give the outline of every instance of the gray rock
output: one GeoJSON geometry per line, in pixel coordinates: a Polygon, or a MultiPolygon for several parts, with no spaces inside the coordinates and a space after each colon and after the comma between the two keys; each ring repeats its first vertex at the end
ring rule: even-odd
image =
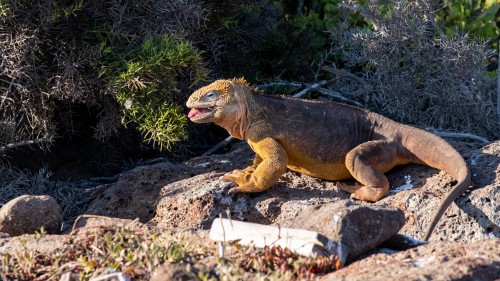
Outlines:
{"type": "Polygon", "coordinates": [[[192,172],[188,166],[181,164],[173,164],[168,162],[164,162],[148,166],[144,166],[138,167],[121,175],[116,183],[108,184],[102,193],[89,206],[84,214],[89,214],[129,219],[139,218],[141,222],[146,222],[155,216],[156,203],[160,190],[167,184],[191,176],[192,172]]]}
{"type": "Polygon", "coordinates": [[[39,230],[43,227],[47,233],[59,233],[62,225],[63,219],[61,207],[59,205],[52,197],[44,195],[39,196],[29,195],[22,195],[6,203],[0,210],[0,232],[5,232],[12,236],[16,236],[24,234],[31,234],[39,230]]]}
{"type": "Polygon", "coordinates": [[[410,281],[425,280],[444,280],[451,281],[455,280],[486,281],[498,280],[500,274],[500,239],[486,239],[473,243],[442,241],[431,242],[425,245],[394,254],[375,254],[351,264],[342,269],[324,276],[321,280],[344,281],[367,281],[406,280],[410,281]]]}
{"type": "Polygon", "coordinates": [[[64,242],[67,237],[66,235],[44,235],[40,237],[36,235],[31,234],[29,235],[18,236],[14,237],[0,238],[0,254],[4,254],[13,256],[17,254],[22,250],[30,252],[36,252],[46,254],[52,254],[64,250],[64,242]]]}
{"type": "Polygon", "coordinates": [[[199,269],[195,268],[190,264],[163,264],[156,268],[153,272],[150,281],[183,281],[198,280],[202,280],[198,276],[199,269]]]}
{"type": "Polygon", "coordinates": [[[109,217],[94,215],[86,215],[86,214],[78,217],[75,221],[73,229],[69,229],[68,231],[71,231],[75,229],[84,228],[105,228],[122,227],[126,227],[132,229],[139,230],[143,230],[143,231],[148,229],[147,225],[144,224],[136,220],[125,219],[109,217]]]}
{"type": "Polygon", "coordinates": [[[403,226],[405,222],[404,212],[396,208],[387,207],[378,205],[358,205],[348,200],[307,208],[296,217],[285,223],[285,226],[315,231],[335,241],[342,243],[347,249],[347,258],[351,259],[366,251],[374,248],[398,232],[403,226]]]}

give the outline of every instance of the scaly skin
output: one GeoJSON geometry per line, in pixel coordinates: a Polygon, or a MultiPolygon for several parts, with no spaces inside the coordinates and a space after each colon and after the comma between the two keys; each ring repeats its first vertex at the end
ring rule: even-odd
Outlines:
{"type": "Polygon", "coordinates": [[[459,182],[447,195],[436,212],[425,234],[425,241],[429,238],[434,228],[447,207],[459,196],[466,191],[470,183],[470,173],[461,155],[444,140],[426,131],[398,123],[375,113],[354,107],[330,102],[322,102],[263,95],[256,92],[243,78],[231,80],[219,80],[194,92],[187,102],[187,107],[191,108],[189,115],[190,120],[197,123],[212,122],[226,129],[233,137],[246,140],[256,155],[253,165],[243,170],[236,170],[225,175],[224,179],[238,184],[229,192],[261,192],[271,187],[287,169],[323,179],[334,180],[356,179],[360,184],[353,186],[338,184],[339,188],[350,193],[353,198],[374,202],[379,200],[387,194],[389,189],[389,182],[384,174],[395,166],[410,163],[424,164],[447,172],[459,182]]]}

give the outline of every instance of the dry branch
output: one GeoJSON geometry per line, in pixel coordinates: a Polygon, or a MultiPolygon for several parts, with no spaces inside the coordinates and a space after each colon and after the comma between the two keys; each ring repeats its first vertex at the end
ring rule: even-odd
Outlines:
{"type": "Polygon", "coordinates": [[[38,139],[30,140],[15,142],[17,143],[10,143],[3,146],[0,146],[0,153],[3,153],[9,149],[18,148],[22,146],[38,144],[36,145],[44,145],[49,144],[54,140],[51,138],[40,138],[38,139]]]}
{"type": "Polygon", "coordinates": [[[358,102],[347,98],[343,96],[338,92],[335,92],[335,91],[323,88],[319,88],[315,90],[323,95],[327,96],[340,100],[344,102],[358,106],[359,107],[364,108],[366,107],[362,104],[358,102]]]}
{"type": "Polygon", "coordinates": [[[330,79],[332,80],[323,80],[319,82],[312,84],[308,85],[306,88],[299,92],[292,96],[298,98],[303,96],[310,91],[314,90],[326,85],[335,81],[335,79],[330,79]]]}
{"type": "Polygon", "coordinates": [[[231,136],[228,137],[213,147],[211,148],[202,155],[204,156],[208,156],[212,154],[221,148],[225,146],[231,142],[234,138],[231,136]]]}
{"type": "Polygon", "coordinates": [[[351,10],[360,14],[370,23],[371,23],[374,29],[375,30],[379,30],[381,25],[380,24],[378,19],[369,11],[360,6],[356,1],[348,1],[348,3],[344,2],[339,4],[339,7],[342,7],[351,10]]]}
{"type": "Polygon", "coordinates": [[[434,131],[435,134],[441,137],[450,138],[461,138],[470,139],[484,143],[490,143],[490,141],[486,139],[479,136],[467,133],[463,133],[445,132],[440,132],[434,131]]]}

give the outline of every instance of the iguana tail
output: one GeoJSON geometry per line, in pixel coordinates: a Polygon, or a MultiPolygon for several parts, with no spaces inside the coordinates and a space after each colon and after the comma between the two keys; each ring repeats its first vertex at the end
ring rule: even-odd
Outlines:
{"type": "Polygon", "coordinates": [[[428,240],[441,217],[452,202],[467,190],[471,181],[471,175],[464,159],[451,145],[441,138],[429,132],[408,126],[404,126],[402,130],[404,130],[403,134],[402,144],[417,158],[415,162],[426,165],[444,171],[452,176],[458,182],[443,200],[434,214],[425,234],[424,239],[426,242],[428,240]]]}

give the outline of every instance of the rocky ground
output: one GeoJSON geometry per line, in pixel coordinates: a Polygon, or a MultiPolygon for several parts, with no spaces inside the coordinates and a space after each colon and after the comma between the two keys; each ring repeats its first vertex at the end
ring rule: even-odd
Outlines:
{"type": "MultiPolygon", "coordinates": [[[[427,244],[415,247],[421,244],[409,238],[421,239],[435,209],[454,183],[453,179],[445,173],[424,166],[410,165],[399,167],[387,174],[391,184],[391,191],[385,198],[374,204],[358,201],[351,202],[348,194],[338,189],[333,183],[288,171],[272,189],[259,194],[246,194],[228,195],[227,191],[233,185],[220,179],[223,174],[234,169],[246,167],[252,161],[253,153],[244,143],[236,144],[230,153],[195,158],[183,163],[162,162],[151,165],[138,167],[120,175],[116,182],[95,188],[89,193],[93,198],[85,212],[87,216],[78,221],[74,227],[84,229],[104,225],[128,224],[137,218],[136,226],[163,229],[191,229],[206,238],[213,219],[220,216],[248,222],[312,230],[348,245],[349,255],[344,268],[321,277],[326,280],[471,280],[500,280],[500,166],[500,140],[487,145],[471,142],[451,142],[465,158],[472,172],[473,186],[446,211],[427,244]],[[336,215],[347,222],[338,235],[332,229],[336,227],[327,221],[336,220],[336,215]],[[384,244],[378,245],[396,232],[400,234],[384,244]],[[341,209],[351,210],[341,214],[341,209]],[[357,214],[355,210],[367,210],[357,214]],[[311,211],[319,208],[316,214],[311,211]],[[348,237],[356,240],[349,242],[348,237]]],[[[6,204],[0,211],[0,231],[12,234],[0,236],[0,254],[13,253],[20,242],[12,228],[14,223],[34,221],[15,216],[27,216],[25,212],[15,212],[6,204]]],[[[43,237],[53,246],[40,247],[47,250],[56,250],[66,234],[43,237]]],[[[38,208],[40,214],[55,212],[38,208]]],[[[184,272],[184,268],[177,268],[173,273],[184,272]]],[[[67,227],[64,233],[69,233],[72,229],[67,227]]],[[[50,215],[61,222],[57,215],[50,215]]]]}

